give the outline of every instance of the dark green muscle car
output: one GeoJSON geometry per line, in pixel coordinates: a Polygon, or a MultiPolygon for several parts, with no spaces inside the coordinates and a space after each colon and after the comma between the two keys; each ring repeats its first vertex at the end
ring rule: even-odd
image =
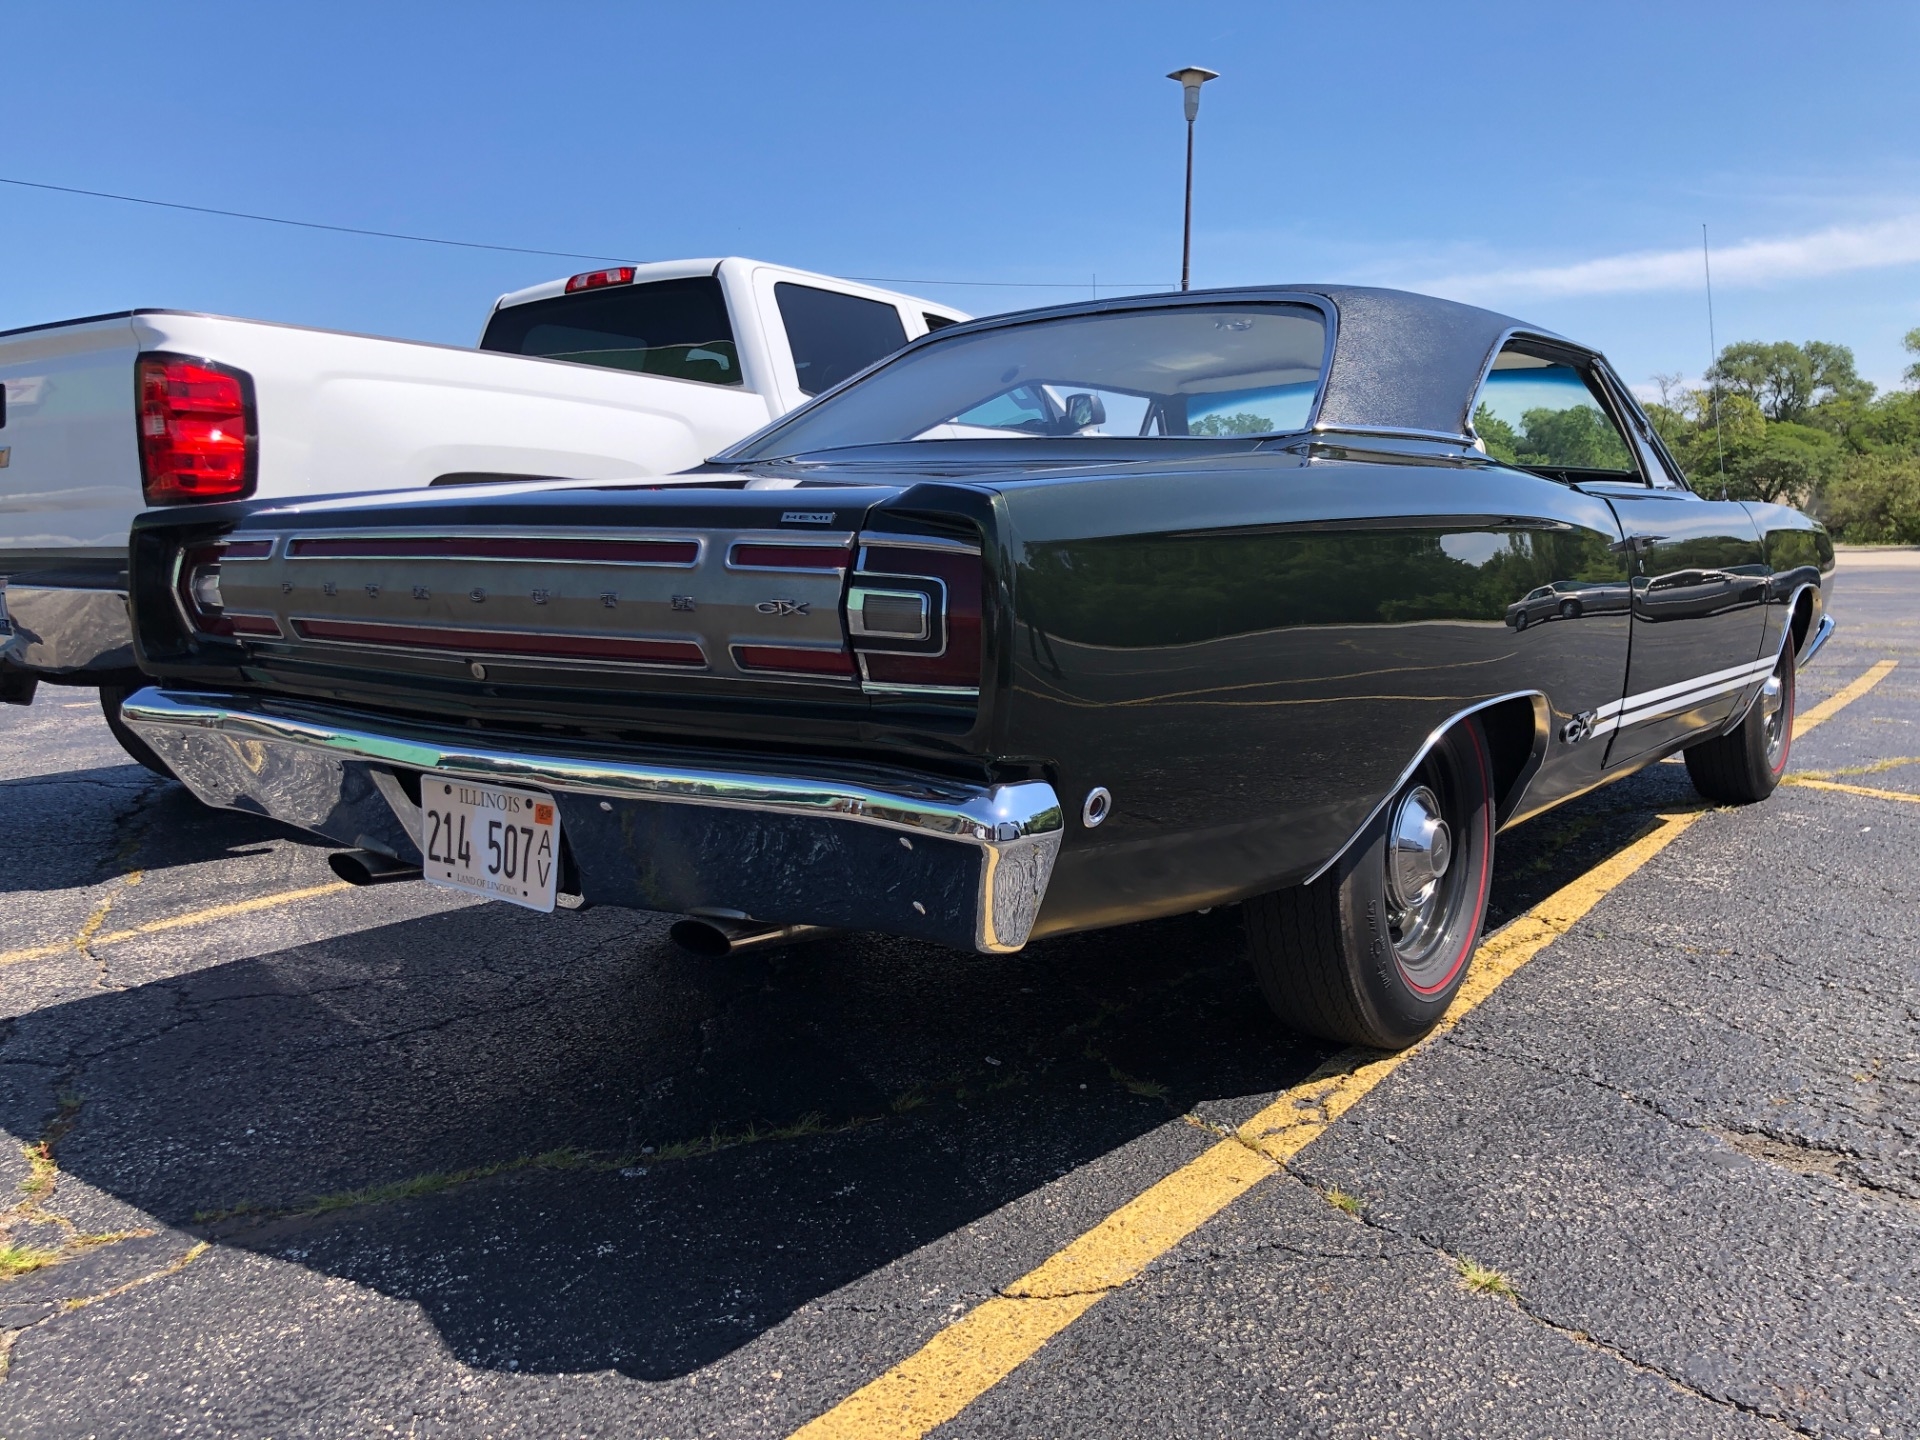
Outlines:
{"type": "Polygon", "coordinates": [[[678,913],[686,942],[722,946],[855,928],[1000,953],[1041,937],[1237,903],[1261,985],[1288,1023],[1342,1041],[1404,1047],[1434,1025],[1465,975],[1485,914],[1495,832],[1679,750],[1701,792],[1729,804],[1764,799],[1787,764],[1797,667],[1823,643],[1833,550],[1823,529],[1796,511],[1697,495],[1604,358],[1578,344],[1485,310],[1389,290],[1307,286],[1161,295],[1042,310],[957,325],[920,340],[693,472],[648,482],[544,481],[145,514],[134,529],[132,567],[138,659],[158,685],[128,699],[123,718],[204,802],[271,815],[336,841],[336,870],[355,881],[420,878],[542,909],[593,902],[678,913]]]}

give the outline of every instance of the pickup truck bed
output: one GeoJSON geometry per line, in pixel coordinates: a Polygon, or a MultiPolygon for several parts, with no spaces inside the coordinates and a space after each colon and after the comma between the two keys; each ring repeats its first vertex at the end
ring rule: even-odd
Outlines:
{"type": "Polygon", "coordinates": [[[738,258],[617,267],[547,283],[500,298],[475,349],[169,310],[139,309],[0,334],[0,698],[24,699],[39,679],[112,686],[136,680],[125,612],[127,536],[133,517],[151,504],[283,498],[541,477],[617,480],[658,476],[691,467],[910,339],[963,317],[943,306],[839,280],[738,258]],[[201,392],[233,402],[225,419],[193,410],[201,392]],[[179,462],[179,484],[160,472],[179,462]]]}

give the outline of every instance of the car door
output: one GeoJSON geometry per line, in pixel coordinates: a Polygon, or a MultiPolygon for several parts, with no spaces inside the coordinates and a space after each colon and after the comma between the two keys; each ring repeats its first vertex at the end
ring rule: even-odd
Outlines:
{"type": "Polygon", "coordinates": [[[1641,476],[1640,484],[1601,482],[1582,487],[1604,495],[1619,518],[1631,564],[1632,618],[1627,684],[1605,762],[1610,767],[1632,762],[1694,735],[1716,730],[1763,679],[1773,657],[1762,655],[1769,571],[1762,537],[1749,511],[1738,502],[1705,498],[1685,486],[1629,392],[1601,365],[1594,376],[1624,423],[1641,476]]]}
{"type": "Polygon", "coordinates": [[[1585,609],[1604,604],[1631,613],[1627,667],[1620,697],[1590,717],[1592,738],[1605,740],[1605,767],[1633,762],[1692,734],[1711,732],[1756,684],[1768,576],[1760,534],[1746,509],[1737,503],[1704,499],[1683,484],[1640,410],[1598,357],[1558,343],[1523,337],[1510,341],[1495,359],[1475,403],[1475,429],[1492,455],[1607,501],[1620,525],[1618,548],[1626,564],[1626,588],[1582,597],[1585,609]]]}

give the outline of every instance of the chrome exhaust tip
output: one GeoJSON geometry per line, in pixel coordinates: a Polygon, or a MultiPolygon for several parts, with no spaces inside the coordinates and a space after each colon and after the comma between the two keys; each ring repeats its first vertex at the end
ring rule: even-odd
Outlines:
{"type": "Polygon", "coordinates": [[[328,858],[329,866],[339,878],[356,887],[417,880],[423,875],[420,867],[407,864],[390,856],[363,849],[332,852],[328,858]]]}
{"type": "Polygon", "coordinates": [[[819,939],[840,933],[835,928],[807,924],[775,925],[716,917],[693,917],[677,921],[669,931],[670,938],[683,949],[701,958],[716,959],[748,949],[769,948],[819,939]]]}

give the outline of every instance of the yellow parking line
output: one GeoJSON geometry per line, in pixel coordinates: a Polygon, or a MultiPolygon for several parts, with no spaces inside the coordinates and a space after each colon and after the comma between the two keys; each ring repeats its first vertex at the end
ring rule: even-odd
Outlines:
{"type": "MultiPolygon", "coordinates": [[[[0,953],[0,967],[75,952],[84,946],[91,948],[182,928],[202,925],[348,889],[348,882],[336,881],[325,884],[297,889],[211,907],[148,922],[128,928],[104,933],[85,931],[69,940],[0,953]]],[[[98,920],[89,922],[97,928],[98,920]]]]}
{"type": "MultiPolygon", "coordinates": [[[[1411,1056],[1433,1043],[1431,1039],[1407,1051],[1389,1055],[1357,1050],[1341,1052],[1201,1156],[1146,1190],[1030,1272],[940,1332],[915,1353],[794,1433],[792,1440],[914,1440],[956,1416],[1107,1294],[1123,1285],[1241,1195],[1271,1176],[1411,1056]]],[[[1703,811],[1663,815],[1627,848],[1551,896],[1481,945],[1467,980],[1434,1034],[1442,1035],[1607,894],[1685,831],[1703,811]]]]}
{"type": "Polygon", "coordinates": [[[1897,667],[1898,662],[1890,659],[1877,662],[1858,678],[1838,692],[1795,718],[1794,735],[1802,736],[1872,689],[1897,667]]]}
{"type": "Polygon", "coordinates": [[[1841,792],[1874,798],[1920,804],[1920,794],[1908,792],[1899,792],[1795,776],[1788,776],[1783,783],[1802,787],[1841,792]]]}

